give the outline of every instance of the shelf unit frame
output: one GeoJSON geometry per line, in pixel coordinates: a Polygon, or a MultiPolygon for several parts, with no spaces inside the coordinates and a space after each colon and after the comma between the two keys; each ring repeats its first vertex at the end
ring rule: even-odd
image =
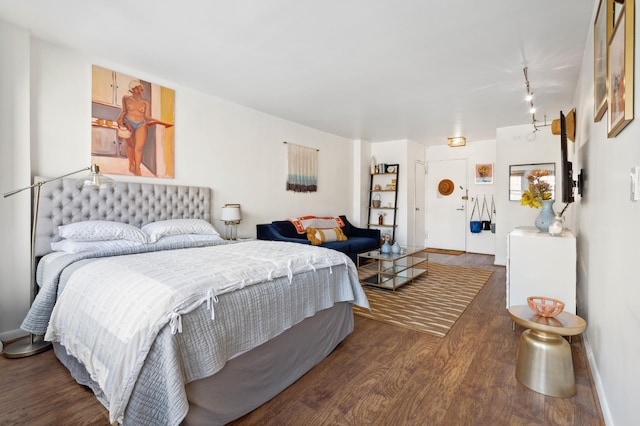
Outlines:
{"type": "Polygon", "coordinates": [[[391,239],[390,244],[395,241],[395,235],[397,227],[398,198],[399,172],[400,164],[385,164],[386,169],[393,166],[396,172],[371,173],[370,178],[368,216],[368,228],[380,229],[382,234],[385,234],[384,229],[391,230],[391,239]],[[390,207],[381,205],[380,207],[373,207],[373,199],[376,194],[384,194],[386,193],[393,193],[393,205],[390,207]],[[385,176],[395,178],[395,189],[386,189],[386,185],[378,190],[374,189],[375,184],[380,184],[380,176],[385,176]],[[380,225],[376,220],[380,212],[387,212],[392,211],[392,224],[384,224],[380,225]]]}

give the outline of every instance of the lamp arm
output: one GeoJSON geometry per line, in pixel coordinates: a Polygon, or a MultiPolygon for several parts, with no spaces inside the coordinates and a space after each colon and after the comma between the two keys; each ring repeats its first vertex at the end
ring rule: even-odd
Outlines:
{"type": "Polygon", "coordinates": [[[31,189],[35,187],[39,187],[49,182],[57,180],[79,173],[84,171],[91,170],[93,166],[89,166],[76,171],[65,174],[57,177],[42,181],[37,182],[29,186],[11,191],[3,194],[3,197],[6,198],[13,195],[28,189],[31,189]]]}

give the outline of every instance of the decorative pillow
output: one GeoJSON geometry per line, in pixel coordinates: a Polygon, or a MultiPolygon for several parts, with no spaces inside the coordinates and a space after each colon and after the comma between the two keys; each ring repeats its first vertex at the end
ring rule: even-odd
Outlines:
{"type": "Polygon", "coordinates": [[[296,229],[299,234],[304,234],[308,228],[313,228],[322,229],[338,227],[344,227],[345,225],[340,217],[319,217],[310,215],[312,216],[305,216],[294,219],[290,218],[286,220],[292,222],[296,229]]]}
{"type": "Polygon", "coordinates": [[[149,243],[154,243],[159,239],[165,236],[185,234],[196,234],[219,235],[219,232],[215,229],[213,225],[206,221],[201,219],[171,219],[169,220],[159,221],[147,224],[142,227],[142,231],[147,234],[149,243]]]}
{"type": "Polygon", "coordinates": [[[58,233],[60,237],[74,241],[99,241],[122,240],[128,240],[143,243],[147,243],[147,237],[140,229],[132,225],[120,222],[92,220],[72,223],[58,227],[58,233]]]}
{"type": "Polygon", "coordinates": [[[51,243],[51,250],[69,253],[74,253],[92,251],[99,251],[133,247],[142,245],[142,243],[123,239],[119,240],[99,241],[76,241],[64,239],[57,242],[51,243]]]}
{"type": "Polygon", "coordinates": [[[325,242],[340,241],[345,241],[348,239],[340,227],[334,227],[336,228],[324,229],[307,228],[307,238],[311,243],[313,245],[319,245],[325,242]]]}

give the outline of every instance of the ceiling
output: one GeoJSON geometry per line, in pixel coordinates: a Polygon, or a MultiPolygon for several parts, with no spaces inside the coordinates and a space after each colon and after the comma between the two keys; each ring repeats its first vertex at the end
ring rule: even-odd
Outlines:
{"type": "Polygon", "coordinates": [[[495,139],[495,128],[530,123],[523,68],[528,66],[528,76],[540,124],[558,117],[560,111],[570,109],[592,21],[596,0],[466,0],[450,1],[404,0],[179,0],[59,0],[0,1],[0,19],[31,30],[32,36],[178,84],[349,139],[361,139],[373,142],[406,139],[429,145],[446,143],[446,137],[464,135],[468,141],[495,139]]]}

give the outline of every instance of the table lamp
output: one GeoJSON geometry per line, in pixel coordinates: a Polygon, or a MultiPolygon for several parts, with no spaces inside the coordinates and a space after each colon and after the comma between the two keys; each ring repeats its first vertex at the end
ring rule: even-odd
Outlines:
{"type": "Polygon", "coordinates": [[[236,226],[241,222],[241,217],[240,204],[226,204],[222,209],[221,221],[224,221],[226,229],[225,230],[225,238],[228,240],[237,240],[236,230],[236,226]]]}

